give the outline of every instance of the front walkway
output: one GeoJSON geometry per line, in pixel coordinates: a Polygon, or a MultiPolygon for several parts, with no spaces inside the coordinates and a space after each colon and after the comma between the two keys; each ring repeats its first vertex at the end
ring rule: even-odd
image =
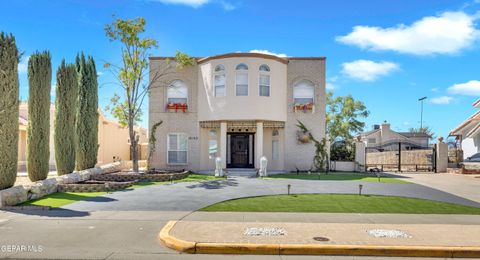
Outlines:
{"type": "Polygon", "coordinates": [[[85,212],[96,211],[110,211],[114,210],[125,211],[135,210],[140,211],[154,210],[159,211],[194,211],[215,203],[236,198],[267,195],[287,194],[287,185],[291,184],[291,193],[321,193],[358,194],[359,184],[363,185],[362,194],[400,196],[420,198],[480,207],[480,203],[457,196],[438,190],[416,184],[400,184],[353,181],[323,181],[280,179],[264,179],[240,177],[230,177],[226,180],[219,180],[196,183],[178,183],[143,187],[138,189],[123,191],[119,191],[87,201],[82,201],[62,207],[69,210],[85,212]]]}

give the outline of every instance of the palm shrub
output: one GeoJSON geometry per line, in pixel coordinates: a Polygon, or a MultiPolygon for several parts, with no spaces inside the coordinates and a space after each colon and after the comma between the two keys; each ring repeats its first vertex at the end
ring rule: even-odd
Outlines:
{"type": "Polygon", "coordinates": [[[58,69],[56,75],[56,91],[55,114],[54,144],[55,148],[56,169],[58,175],[62,175],[70,173],[75,169],[75,119],[76,111],[77,89],[77,74],[75,64],[66,64],[63,59],[58,69]]]}
{"type": "Polygon", "coordinates": [[[13,35],[7,35],[2,32],[0,36],[0,116],[1,120],[0,125],[0,190],[13,186],[16,179],[18,155],[18,136],[19,96],[18,63],[20,55],[16,45],[15,39],[13,35]]]}
{"type": "Polygon", "coordinates": [[[76,111],[76,121],[75,125],[76,141],[76,169],[81,170],[94,167],[97,162],[98,144],[98,90],[97,75],[94,61],[92,57],[88,57],[87,61],[83,53],[81,55],[77,55],[76,61],[76,65],[78,80],[78,95],[76,111]]]}
{"type": "Polygon", "coordinates": [[[51,57],[48,51],[33,53],[28,62],[28,77],[29,87],[28,110],[27,143],[27,167],[28,175],[31,181],[45,180],[48,175],[50,151],[49,152],[50,118],[50,94],[52,74],[51,63],[51,57]]]}

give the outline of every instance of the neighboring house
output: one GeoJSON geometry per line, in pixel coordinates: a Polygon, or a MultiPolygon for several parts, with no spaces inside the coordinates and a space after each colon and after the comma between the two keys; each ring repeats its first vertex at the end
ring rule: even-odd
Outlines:
{"type": "Polygon", "coordinates": [[[431,136],[427,134],[420,132],[397,132],[392,130],[389,123],[384,122],[380,125],[374,125],[372,130],[363,133],[359,135],[360,141],[362,141],[369,147],[398,142],[404,142],[423,147],[428,147],[431,136]]]}
{"type": "MultiPolygon", "coordinates": [[[[106,118],[99,109],[98,140],[99,144],[98,155],[98,165],[109,163],[114,160],[130,160],[130,150],[128,129],[120,126],[117,122],[112,121],[106,118]]],[[[26,171],[26,151],[27,137],[28,113],[28,104],[22,102],[19,106],[19,128],[18,171],[26,171]]],[[[51,171],[55,169],[54,131],[55,106],[52,104],[50,107],[50,140],[49,144],[50,148],[50,157],[49,162],[51,171]]],[[[148,147],[148,142],[147,131],[145,128],[137,127],[136,130],[139,136],[141,147],[148,147]]],[[[140,158],[142,159],[146,159],[146,149],[141,149],[143,153],[140,158]]]]}
{"type": "Polygon", "coordinates": [[[313,143],[305,140],[299,131],[297,119],[305,124],[317,140],[321,140],[325,135],[325,57],[283,57],[254,53],[231,53],[196,59],[195,65],[181,69],[170,66],[172,57],[150,57],[150,76],[152,87],[149,100],[149,129],[159,121],[164,121],[154,134],[156,139],[155,149],[150,162],[151,168],[166,169],[214,170],[216,157],[221,157],[223,168],[258,168],[261,156],[268,158],[268,169],[279,171],[306,170],[311,169],[315,150],[313,143]],[[156,75],[161,74],[168,66],[172,73],[165,73],[161,81],[152,82],[156,75]]]}
{"type": "MultiPolygon", "coordinates": [[[[480,111],[478,111],[475,113],[450,132],[450,136],[456,136],[457,149],[463,150],[463,160],[471,156],[476,153],[480,152],[480,111]]],[[[473,103],[473,107],[480,108],[480,99],[473,103]]]]}

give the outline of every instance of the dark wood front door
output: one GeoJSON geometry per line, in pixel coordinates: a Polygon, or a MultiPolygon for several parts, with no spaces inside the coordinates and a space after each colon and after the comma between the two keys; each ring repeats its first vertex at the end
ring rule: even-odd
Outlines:
{"type": "Polygon", "coordinates": [[[230,134],[230,153],[231,158],[230,163],[227,167],[236,168],[249,168],[254,166],[250,163],[251,151],[250,144],[253,140],[253,135],[249,134],[230,134]]]}

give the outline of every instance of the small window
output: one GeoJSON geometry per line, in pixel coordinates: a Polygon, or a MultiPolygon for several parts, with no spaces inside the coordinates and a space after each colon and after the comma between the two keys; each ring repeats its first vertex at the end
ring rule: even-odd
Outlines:
{"type": "Polygon", "coordinates": [[[188,143],[188,139],[186,134],[169,134],[167,139],[168,143],[167,152],[167,157],[168,164],[187,164],[188,143]]]}
{"type": "Polygon", "coordinates": [[[263,64],[263,66],[262,64],[259,68],[260,71],[269,72],[270,72],[270,69],[268,65],[263,64]]]}
{"type": "Polygon", "coordinates": [[[209,141],[208,145],[209,153],[209,159],[215,159],[217,156],[218,149],[217,138],[217,131],[215,130],[210,130],[209,133],[209,141]]]}
{"type": "Polygon", "coordinates": [[[278,160],[279,158],[279,141],[277,140],[272,140],[272,160],[278,160]]]}
{"type": "Polygon", "coordinates": [[[225,74],[214,75],[214,95],[217,97],[226,96],[226,88],[225,83],[226,79],[225,78],[225,74]]]}
{"type": "Polygon", "coordinates": [[[307,80],[304,80],[300,81],[294,85],[293,90],[294,104],[313,104],[314,98],[314,87],[313,83],[307,80]]]}
{"type": "Polygon", "coordinates": [[[167,90],[167,102],[172,104],[176,103],[185,104],[188,102],[188,89],[186,85],[183,81],[179,80],[174,80],[170,85],[167,90]]]}
{"type": "Polygon", "coordinates": [[[279,133],[278,129],[274,129],[272,132],[272,136],[278,136],[279,134],[279,133]]]}
{"type": "Polygon", "coordinates": [[[236,96],[248,96],[248,74],[246,73],[241,72],[237,72],[236,79],[236,96]]]}
{"type": "Polygon", "coordinates": [[[217,72],[225,71],[225,67],[222,65],[218,65],[216,66],[214,71],[217,72]]]}
{"type": "Polygon", "coordinates": [[[226,86],[225,69],[224,65],[220,65],[222,64],[218,65],[217,65],[214,70],[214,96],[218,97],[225,96],[226,96],[226,86]]]}
{"type": "Polygon", "coordinates": [[[262,96],[266,96],[266,97],[270,96],[270,75],[260,75],[259,78],[259,95],[262,96]]]}
{"type": "Polygon", "coordinates": [[[248,66],[246,64],[242,63],[241,63],[236,66],[236,70],[248,70],[248,66]]]}

